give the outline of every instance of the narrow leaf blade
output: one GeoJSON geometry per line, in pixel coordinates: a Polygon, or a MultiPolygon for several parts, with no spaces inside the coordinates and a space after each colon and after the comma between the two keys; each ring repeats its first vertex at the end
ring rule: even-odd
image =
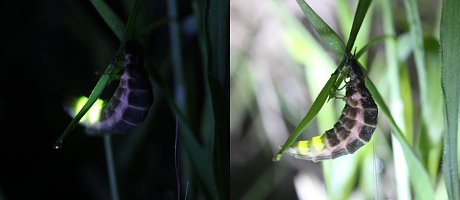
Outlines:
{"type": "Polygon", "coordinates": [[[91,93],[88,99],[88,100],[82,108],[77,114],[75,117],[66,128],[63,133],[58,139],[53,146],[53,148],[57,149],[61,148],[63,141],[70,133],[73,130],[80,120],[92,106],[96,101],[102,93],[110,81],[110,75],[104,75],[101,76],[95,87],[91,93]]]}
{"type": "MultiPolygon", "coordinates": [[[[366,85],[371,93],[375,101],[379,105],[379,110],[383,112],[388,118],[392,127],[393,131],[392,132],[402,147],[405,159],[406,159],[410,175],[410,180],[419,199],[424,199],[428,200],[430,199],[434,199],[434,190],[428,173],[420,161],[416,156],[414,152],[406,140],[403,133],[396,123],[391,114],[389,109],[385,103],[382,97],[371,80],[366,76],[366,85]]],[[[367,74],[364,68],[363,70],[364,74],[367,74]]]]}
{"type": "Polygon", "coordinates": [[[351,52],[351,51],[356,40],[356,38],[358,34],[367,12],[369,8],[372,1],[373,0],[360,0],[358,4],[353,23],[349,38],[346,47],[345,52],[351,52]]]}
{"type": "Polygon", "coordinates": [[[458,169],[457,143],[459,102],[460,90],[460,78],[458,75],[460,71],[459,65],[460,61],[460,40],[458,40],[458,34],[460,31],[460,25],[457,19],[460,19],[460,2],[453,0],[443,0],[442,10],[440,35],[441,57],[441,81],[443,97],[443,102],[445,121],[444,149],[443,158],[443,169],[445,184],[448,194],[449,199],[460,199],[458,169]]]}
{"type": "Polygon", "coordinates": [[[90,1],[96,9],[106,23],[119,40],[122,41],[125,27],[122,21],[121,20],[109,6],[102,0],[90,0],[90,1]]]}
{"type": "Polygon", "coordinates": [[[338,58],[342,58],[346,51],[344,51],[345,49],[345,45],[336,32],[333,31],[313,10],[304,0],[296,0],[299,5],[307,18],[313,26],[314,28],[322,38],[329,47],[335,54],[338,58]]]}
{"type": "Polygon", "coordinates": [[[326,101],[335,82],[338,76],[338,72],[331,75],[331,76],[313,103],[306,115],[299,124],[294,130],[293,132],[273,159],[274,161],[278,161],[281,157],[282,155],[287,149],[295,140],[302,132],[302,131],[306,129],[308,125],[312,120],[318,113],[319,112],[326,101]]]}

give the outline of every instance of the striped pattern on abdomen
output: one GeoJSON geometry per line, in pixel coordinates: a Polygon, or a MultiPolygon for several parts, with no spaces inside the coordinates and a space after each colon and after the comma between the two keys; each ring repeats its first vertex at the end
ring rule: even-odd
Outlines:
{"type": "Polygon", "coordinates": [[[126,50],[124,56],[123,72],[118,86],[109,102],[102,108],[100,121],[97,123],[87,127],[86,132],[90,134],[101,133],[125,133],[131,130],[144,121],[150,107],[153,101],[153,93],[151,85],[146,72],[143,67],[143,62],[136,45],[136,44],[131,41],[126,43],[126,50]]]}
{"type": "Polygon", "coordinates": [[[314,137],[310,140],[304,141],[300,141],[289,148],[287,152],[297,158],[315,161],[319,161],[328,159],[332,159],[344,155],[354,153],[365,144],[370,141],[377,124],[378,109],[370,93],[366,87],[364,81],[364,76],[357,61],[353,58],[346,64],[349,68],[349,81],[346,85],[346,94],[344,98],[346,103],[339,120],[335,123],[334,127],[328,130],[322,135],[314,137]]]}

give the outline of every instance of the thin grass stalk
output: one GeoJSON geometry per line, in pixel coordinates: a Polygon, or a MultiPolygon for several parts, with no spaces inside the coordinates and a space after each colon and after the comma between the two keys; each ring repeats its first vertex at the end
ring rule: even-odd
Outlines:
{"type": "MultiPolygon", "coordinates": [[[[396,42],[394,38],[385,41],[385,51],[387,66],[387,72],[388,74],[387,79],[392,79],[388,81],[391,85],[390,95],[391,99],[389,105],[392,111],[393,117],[398,125],[402,130],[406,130],[402,115],[398,113],[403,113],[403,106],[401,102],[400,79],[397,56],[396,42]]],[[[395,172],[397,179],[395,180],[397,187],[397,193],[398,199],[411,199],[411,196],[409,184],[407,164],[402,151],[403,151],[393,133],[392,135],[393,151],[394,164],[396,169],[395,172]]],[[[394,37],[395,33],[393,29],[394,27],[391,9],[390,1],[381,1],[382,7],[383,23],[385,35],[386,34],[394,37]]]]}
{"type": "Polygon", "coordinates": [[[170,22],[168,28],[169,28],[171,59],[175,84],[175,96],[176,104],[178,105],[179,109],[184,110],[185,90],[184,85],[182,63],[181,42],[179,28],[177,11],[177,7],[176,0],[168,0],[167,3],[168,17],[173,20],[170,22]]]}
{"type": "Polygon", "coordinates": [[[125,25],[112,9],[102,0],[90,0],[90,1],[100,15],[112,31],[117,37],[121,42],[123,38],[123,33],[125,29],[125,25]]]}
{"type": "Polygon", "coordinates": [[[340,38],[337,33],[334,32],[332,28],[327,25],[322,18],[318,16],[308,4],[303,0],[296,0],[306,17],[320,36],[329,47],[335,54],[337,58],[341,58],[347,52],[344,52],[345,48],[346,48],[345,45],[340,38]]]}
{"type": "MultiPolygon", "coordinates": [[[[172,19],[168,25],[169,31],[170,48],[172,67],[175,85],[174,90],[174,98],[179,110],[180,110],[186,115],[188,113],[184,113],[185,109],[185,89],[184,84],[182,62],[181,41],[178,21],[177,6],[176,0],[168,0],[167,3],[168,18],[172,19]]],[[[177,195],[179,200],[181,196],[181,177],[179,162],[180,164],[180,156],[177,150],[180,144],[179,139],[180,136],[179,127],[180,120],[176,113],[175,151],[175,163],[177,183],[177,195]]]]}
{"type": "MultiPolygon", "coordinates": [[[[404,1],[407,13],[408,23],[410,28],[410,32],[412,41],[412,45],[414,52],[415,61],[416,65],[420,96],[421,105],[427,105],[427,82],[425,60],[425,53],[423,41],[423,34],[417,4],[414,0],[406,0],[404,1]]],[[[430,119],[430,116],[428,116],[422,111],[422,115],[428,123],[430,119]]]]}
{"type": "Polygon", "coordinates": [[[382,97],[370,79],[366,76],[366,70],[362,69],[366,77],[366,85],[374,98],[375,102],[379,106],[379,110],[388,117],[389,121],[392,126],[392,134],[398,141],[402,149],[403,154],[409,169],[410,177],[409,175],[410,180],[415,192],[417,199],[424,199],[429,200],[434,199],[434,191],[430,181],[429,176],[426,170],[420,161],[416,156],[414,152],[410,147],[405,138],[403,131],[399,128],[384,101],[382,97]]]}
{"type": "Polygon", "coordinates": [[[119,195],[117,187],[117,182],[115,166],[113,155],[112,144],[111,139],[111,135],[107,134],[103,136],[105,151],[107,166],[109,180],[110,186],[110,192],[112,200],[119,200],[119,195]]]}

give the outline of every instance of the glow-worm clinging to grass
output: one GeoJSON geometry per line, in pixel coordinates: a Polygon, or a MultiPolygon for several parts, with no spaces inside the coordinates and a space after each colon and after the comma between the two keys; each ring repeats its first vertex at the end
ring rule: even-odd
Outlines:
{"type": "Polygon", "coordinates": [[[109,102],[102,108],[99,121],[93,124],[84,124],[86,127],[86,132],[89,134],[104,133],[126,133],[138,125],[143,122],[153,101],[153,93],[151,85],[144,67],[140,49],[135,41],[127,41],[125,47],[125,52],[123,56],[124,61],[123,66],[123,72],[120,78],[119,84],[109,102]]]}
{"type": "Polygon", "coordinates": [[[344,155],[353,153],[365,144],[370,141],[377,124],[378,109],[368,89],[366,88],[364,75],[357,60],[352,57],[347,62],[348,72],[345,76],[350,78],[346,85],[346,93],[344,97],[346,104],[339,119],[332,128],[321,135],[314,137],[310,140],[306,141],[300,141],[288,148],[287,153],[301,159],[316,161],[331,159],[344,155]]]}

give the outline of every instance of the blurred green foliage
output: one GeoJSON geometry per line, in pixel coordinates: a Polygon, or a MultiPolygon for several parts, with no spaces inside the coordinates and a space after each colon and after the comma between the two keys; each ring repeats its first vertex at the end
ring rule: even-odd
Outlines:
{"type": "MultiPolygon", "coordinates": [[[[315,3],[298,0],[298,5],[285,1],[260,4],[261,12],[270,17],[271,24],[278,27],[272,30],[265,18],[252,17],[260,20],[241,20],[247,11],[243,3],[235,6],[235,33],[253,43],[236,43],[231,53],[231,81],[236,86],[232,88],[232,101],[231,131],[232,147],[232,180],[239,185],[232,188],[236,197],[258,194],[261,199],[268,197],[272,199],[283,196],[287,199],[376,199],[385,198],[408,199],[444,199],[446,194],[439,167],[441,163],[442,135],[444,131],[441,101],[439,51],[430,44],[435,44],[437,31],[435,8],[440,6],[439,2],[423,1],[407,1],[401,2],[374,1],[367,12],[366,6],[372,1],[347,1],[315,3]],[[354,46],[368,50],[359,60],[367,68],[369,79],[366,83],[380,108],[379,123],[371,142],[354,154],[316,164],[284,157],[279,163],[267,163],[271,155],[280,155],[275,153],[291,131],[295,130],[284,146],[289,145],[297,136],[307,139],[320,134],[332,126],[337,118],[343,102],[331,100],[323,105],[315,103],[324,91],[319,95],[321,88],[327,88],[327,82],[342,59],[336,48],[341,42],[330,35],[339,35],[343,41],[357,40],[354,46]],[[312,124],[308,127],[304,121],[296,126],[307,111],[322,109],[315,118],[305,116],[312,124]],[[263,31],[270,31],[270,46],[257,41],[267,39],[263,31]],[[245,179],[248,175],[242,170],[265,172],[255,174],[245,179]],[[244,36],[240,28],[255,27],[244,36]],[[269,176],[273,180],[265,185],[257,180],[265,180],[269,176]],[[244,101],[239,101],[242,94],[246,95],[244,101]],[[266,165],[256,164],[255,158],[266,165]],[[321,23],[329,24],[330,28],[325,28],[321,23]],[[361,18],[362,26],[354,26],[358,23],[361,18]],[[244,151],[253,153],[241,156],[244,151]],[[381,39],[369,39],[382,35],[381,39]],[[365,46],[372,42],[374,46],[365,46]]],[[[344,52],[349,52],[354,45],[351,43],[344,52]]]]}

